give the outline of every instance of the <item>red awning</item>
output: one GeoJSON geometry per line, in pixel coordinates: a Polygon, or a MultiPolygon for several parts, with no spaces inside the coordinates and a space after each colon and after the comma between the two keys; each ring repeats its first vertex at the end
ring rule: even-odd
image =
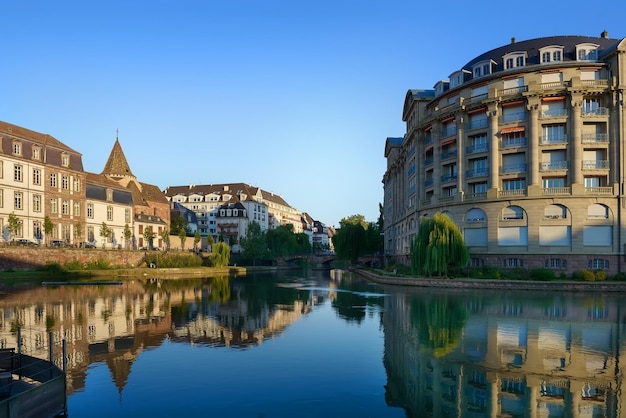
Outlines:
{"type": "Polygon", "coordinates": [[[524,132],[526,127],[520,126],[516,127],[509,127],[501,129],[501,131],[500,131],[502,134],[507,133],[520,132],[524,132]]]}
{"type": "Polygon", "coordinates": [[[483,107],[484,108],[480,108],[468,111],[467,113],[469,114],[473,114],[481,112],[486,112],[487,110],[487,109],[483,107]]]}
{"type": "Polygon", "coordinates": [[[441,123],[446,123],[451,121],[455,119],[455,117],[453,116],[446,118],[442,120],[441,119],[441,123]]]}
{"type": "Polygon", "coordinates": [[[501,104],[502,107],[512,106],[524,104],[525,102],[522,100],[516,100],[518,101],[506,102],[501,104]]]}
{"type": "Polygon", "coordinates": [[[442,142],[441,143],[440,145],[442,146],[450,144],[456,141],[456,137],[452,137],[452,138],[446,140],[442,142]]]}
{"type": "Polygon", "coordinates": [[[553,101],[560,101],[565,100],[565,97],[563,96],[556,96],[552,97],[546,97],[542,98],[542,101],[546,102],[553,101]]]}

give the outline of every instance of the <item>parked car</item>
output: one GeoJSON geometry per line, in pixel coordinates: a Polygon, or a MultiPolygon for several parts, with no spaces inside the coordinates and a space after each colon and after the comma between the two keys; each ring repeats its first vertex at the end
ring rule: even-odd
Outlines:
{"type": "Polygon", "coordinates": [[[36,246],[39,244],[38,243],[29,239],[25,238],[21,238],[17,239],[14,239],[14,241],[15,245],[24,246],[36,246]]]}
{"type": "Polygon", "coordinates": [[[53,247],[58,247],[56,248],[65,247],[67,246],[65,242],[61,240],[52,240],[50,245],[53,247]]]}
{"type": "Polygon", "coordinates": [[[79,245],[80,248],[96,248],[96,244],[93,242],[81,242],[79,245]]]}

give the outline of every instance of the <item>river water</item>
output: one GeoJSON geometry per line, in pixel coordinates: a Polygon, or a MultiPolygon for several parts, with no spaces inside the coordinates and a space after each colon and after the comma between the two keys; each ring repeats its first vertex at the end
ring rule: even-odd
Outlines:
{"type": "Polygon", "coordinates": [[[0,346],[16,347],[16,327],[22,327],[22,351],[46,358],[50,334],[56,363],[61,363],[60,342],[67,341],[68,381],[68,413],[70,417],[257,417],[624,417],[621,362],[624,344],[626,302],[622,295],[438,290],[403,287],[386,287],[365,282],[345,271],[291,271],[242,277],[164,280],[149,279],[126,281],[120,286],[7,286],[0,295],[0,346]]]}

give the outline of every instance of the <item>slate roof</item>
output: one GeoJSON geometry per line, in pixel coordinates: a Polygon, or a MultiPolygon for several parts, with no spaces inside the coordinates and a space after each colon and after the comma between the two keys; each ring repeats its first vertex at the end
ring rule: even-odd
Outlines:
{"type": "Polygon", "coordinates": [[[280,195],[268,192],[258,187],[243,183],[227,183],[225,184],[191,185],[187,186],[168,186],[163,193],[167,196],[172,197],[178,195],[188,196],[193,194],[204,195],[211,194],[222,195],[231,195],[234,199],[241,200],[239,194],[246,194],[246,200],[251,200],[252,196],[260,195],[264,201],[266,201],[282,205],[287,207],[291,207],[280,195]]]}
{"type": "Polygon", "coordinates": [[[106,193],[107,189],[112,189],[113,195],[113,202],[122,204],[133,205],[133,198],[132,193],[121,186],[116,182],[102,175],[93,173],[87,173],[86,186],[85,192],[88,199],[93,199],[102,201],[106,201],[106,193]]]}
{"type": "Polygon", "coordinates": [[[527,51],[527,65],[540,64],[539,49],[548,46],[564,46],[562,62],[572,61],[576,61],[575,49],[576,45],[584,43],[591,43],[599,45],[599,56],[602,56],[603,51],[609,49],[620,42],[622,40],[605,37],[571,36],[552,36],[520,41],[516,41],[486,52],[476,57],[461,68],[470,71],[473,65],[481,61],[492,60],[496,63],[494,71],[503,71],[503,66],[502,57],[510,52],[527,51]]]}

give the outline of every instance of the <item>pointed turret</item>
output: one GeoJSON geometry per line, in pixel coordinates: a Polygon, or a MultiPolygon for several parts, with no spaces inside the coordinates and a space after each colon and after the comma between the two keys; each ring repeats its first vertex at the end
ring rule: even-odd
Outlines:
{"type": "Polygon", "coordinates": [[[124,178],[136,178],[133,174],[127,161],[121,146],[117,137],[109,157],[101,174],[113,179],[118,180],[124,178]]]}

